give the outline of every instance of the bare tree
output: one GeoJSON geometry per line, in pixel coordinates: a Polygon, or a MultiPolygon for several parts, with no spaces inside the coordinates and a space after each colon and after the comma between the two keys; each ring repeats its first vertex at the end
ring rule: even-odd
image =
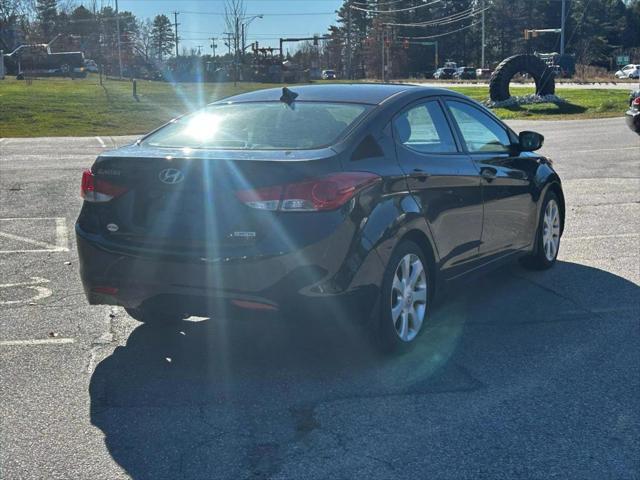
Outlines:
{"type": "Polygon", "coordinates": [[[138,21],[138,26],[136,34],[135,47],[138,55],[144,58],[145,62],[149,62],[151,57],[154,45],[153,36],[153,24],[149,18],[142,21],[138,21]]]}
{"type": "Polygon", "coordinates": [[[225,21],[227,32],[232,33],[232,43],[235,57],[237,61],[240,54],[241,44],[241,26],[246,16],[246,8],[243,0],[225,0],[225,21]]]}

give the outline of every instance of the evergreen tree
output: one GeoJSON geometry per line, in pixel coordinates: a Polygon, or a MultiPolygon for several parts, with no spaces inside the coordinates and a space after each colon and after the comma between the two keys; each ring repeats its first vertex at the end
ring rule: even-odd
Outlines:
{"type": "Polygon", "coordinates": [[[42,39],[42,41],[47,42],[51,41],[57,32],[57,19],[58,15],[57,8],[57,0],[36,0],[36,18],[39,25],[39,29],[42,39]]]}
{"type": "Polygon", "coordinates": [[[154,18],[151,35],[153,41],[154,49],[159,60],[162,60],[165,55],[170,55],[175,44],[175,38],[171,23],[168,17],[162,14],[163,15],[158,15],[154,18]]]}

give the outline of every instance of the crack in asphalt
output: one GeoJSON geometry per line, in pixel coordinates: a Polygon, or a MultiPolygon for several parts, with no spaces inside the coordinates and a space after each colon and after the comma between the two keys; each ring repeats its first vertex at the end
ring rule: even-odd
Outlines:
{"type": "Polygon", "coordinates": [[[107,329],[103,334],[93,340],[89,347],[89,357],[86,368],[86,373],[92,375],[95,369],[97,356],[100,350],[112,346],[113,344],[117,344],[116,334],[114,328],[113,321],[117,314],[117,307],[110,307],[107,319],[107,329]]]}
{"type": "Polygon", "coordinates": [[[518,275],[512,272],[511,271],[511,275],[516,278],[523,280],[537,287],[546,292],[556,296],[568,302],[573,305],[579,310],[596,317],[601,320],[605,320],[600,314],[584,306],[572,298],[559,292],[556,290],[532,279],[526,276],[518,275]]]}

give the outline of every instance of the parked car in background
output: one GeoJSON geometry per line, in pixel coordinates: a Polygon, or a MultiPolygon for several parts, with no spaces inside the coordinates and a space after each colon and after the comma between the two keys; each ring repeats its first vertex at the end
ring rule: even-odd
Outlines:
{"type": "Polygon", "coordinates": [[[477,77],[476,73],[476,69],[471,67],[460,67],[454,72],[453,77],[455,79],[461,80],[466,79],[476,79],[477,77]]]}
{"type": "Polygon", "coordinates": [[[621,79],[629,78],[630,79],[640,79],[640,64],[629,64],[616,72],[614,77],[621,79]]]}
{"type": "Polygon", "coordinates": [[[483,68],[480,68],[476,69],[476,78],[479,79],[487,79],[491,77],[491,73],[492,73],[490,69],[483,68]]]}
{"type": "Polygon", "coordinates": [[[427,327],[434,296],[467,274],[471,276],[518,257],[529,268],[547,269],[555,263],[563,229],[565,206],[560,179],[549,160],[535,151],[541,148],[544,137],[530,130],[516,134],[490,111],[464,95],[447,90],[406,85],[334,84],[260,90],[226,98],[167,124],[132,144],[100,155],[82,178],[83,205],[76,226],[81,278],[89,303],[122,305],[133,318],[149,323],[178,322],[191,315],[206,315],[227,304],[257,310],[278,310],[296,313],[297,328],[304,328],[299,311],[340,313],[345,318],[360,318],[385,350],[405,351],[427,327]]]}
{"type": "Polygon", "coordinates": [[[433,75],[433,78],[438,80],[443,79],[452,79],[453,75],[456,71],[456,69],[452,68],[445,67],[441,67],[436,70],[433,75]]]}
{"type": "Polygon", "coordinates": [[[86,71],[94,73],[98,73],[99,71],[97,63],[94,60],[90,59],[85,59],[84,63],[84,67],[86,71]]]}
{"type": "Polygon", "coordinates": [[[636,133],[640,135],[640,89],[631,93],[630,98],[630,104],[625,116],[626,122],[629,128],[636,133]]]}
{"type": "Polygon", "coordinates": [[[337,77],[335,70],[323,70],[321,76],[321,78],[325,80],[329,80],[336,79],[337,77]]]}

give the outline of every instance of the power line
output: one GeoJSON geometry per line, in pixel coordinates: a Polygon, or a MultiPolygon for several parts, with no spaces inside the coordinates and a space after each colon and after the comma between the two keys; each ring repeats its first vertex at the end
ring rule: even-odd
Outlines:
{"type": "Polygon", "coordinates": [[[437,38],[445,36],[465,30],[477,25],[481,24],[481,20],[470,24],[461,28],[444,33],[435,35],[425,36],[413,36],[397,37],[402,39],[415,40],[430,39],[437,38]]]}
{"type": "Polygon", "coordinates": [[[375,13],[379,14],[392,13],[398,13],[410,11],[413,11],[417,9],[427,7],[437,3],[439,3],[443,0],[433,0],[433,1],[419,5],[415,6],[402,8],[403,9],[385,10],[367,9],[353,5],[349,8],[356,10],[368,13],[375,13]]]}
{"type": "MultiPolygon", "coordinates": [[[[257,14],[247,13],[246,16],[258,15],[269,16],[310,16],[331,15],[335,15],[335,11],[333,12],[310,12],[292,13],[288,12],[284,13],[278,12],[280,13],[257,14]]],[[[179,12],[183,14],[196,15],[200,15],[225,16],[225,13],[211,12],[205,12],[185,11],[179,12]]],[[[436,1],[442,1],[438,0],[436,1]]]]}
{"type": "Polygon", "coordinates": [[[385,23],[385,25],[394,26],[411,27],[415,27],[438,26],[453,23],[473,17],[488,10],[491,7],[486,7],[482,9],[473,11],[473,8],[445,17],[428,21],[416,23],[385,23]]]}
{"type": "MultiPolygon", "coordinates": [[[[407,0],[390,0],[392,1],[385,2],[381,2],[377,3],[377,6],[385,6],[395,4],[402,2],[404,2],[407,0]]],[[[368,7],[370,5],[369,4],[361,2],[352,2],[353,5],[356,5],[364,7],[368,7]]]]}

